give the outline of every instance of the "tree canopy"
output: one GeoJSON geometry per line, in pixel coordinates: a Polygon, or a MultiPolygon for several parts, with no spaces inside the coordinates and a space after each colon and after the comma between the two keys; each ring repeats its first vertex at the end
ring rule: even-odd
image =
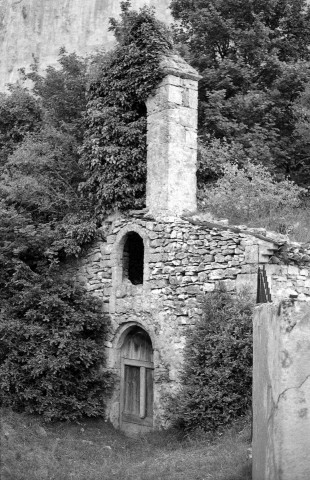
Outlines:
{"type": "Polygon", "coordinates": [[[301,98],[308,89],[309,77],[310,12],[306,0],[269,0],[259,1],[249,0],[172,0],[171,7],[174,18],[180,22],[174,29],[175,37],[180,49],[187,57],[188,61],[198,68],[203,77],[200,86],[199,134],[204,145],[209,145],[216,138],[229,144],[235,152],[236,145],[239,152],[239,163],[243,163],[244,159],[251,160],[255,163],[262,163],[279,175],[288,176],[304,185],[309,183],[310,152],[308,139],[300,134],[300,122],[306,123],[306,116],[298,108],[301,98]]]}

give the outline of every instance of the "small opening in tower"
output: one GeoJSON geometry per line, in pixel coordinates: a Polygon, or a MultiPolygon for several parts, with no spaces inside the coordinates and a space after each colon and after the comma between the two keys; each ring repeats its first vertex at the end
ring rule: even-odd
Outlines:
{"type": "Polygon", "coordinates": [[[125,241],[123,253],[123,279],[128,279],[132,284],[136,285],[143,284],[144,257],[144,246],[143,239],[135,232],[129,232],[125,241]]]}

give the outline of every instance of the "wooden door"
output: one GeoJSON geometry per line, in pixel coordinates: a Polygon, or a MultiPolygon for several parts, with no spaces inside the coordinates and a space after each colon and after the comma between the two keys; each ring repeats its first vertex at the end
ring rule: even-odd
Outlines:
{"type": "Polygon", "coordinates": [[[121,421],[124,422],[153,426],[153,351],[151,341],[147,333],[140,328],[136,327],[128,334],[122,349],[122,368],[121,403],[122,407],[121,412],[121,421]]]}

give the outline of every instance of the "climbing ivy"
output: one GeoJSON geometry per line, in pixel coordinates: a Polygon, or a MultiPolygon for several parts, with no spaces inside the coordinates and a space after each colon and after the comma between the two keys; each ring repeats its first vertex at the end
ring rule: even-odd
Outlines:
{"type": "Polygon", "coordinates": [[[105,214],[118,210],[143,207],[145,200],[146,164],[146,111],[145,102],[163,77],[163,73],[160,67],[160,60],[162,55],[173,49],[168,29],[156,19],[153,9],[145,7],[138,12],[130,10],[130,1],[121,2],[121,17],[119,21],[110,19],[110,30],[113,31],[118,43],[114,50],[102,58],[100,67],[89,88],[87,110],[85,120],[85,134],[83,146],[81,150],[81,161],[85,174],[85,180],[81,187],[84,196],[92,200],[97,217],[102,218],[105,214]]]}

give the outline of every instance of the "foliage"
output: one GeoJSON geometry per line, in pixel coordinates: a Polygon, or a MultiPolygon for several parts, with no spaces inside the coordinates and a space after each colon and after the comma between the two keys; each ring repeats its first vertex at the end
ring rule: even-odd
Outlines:
{"type": "Polygon", "coordinates": [[[209,136],[207,138],[207,142],[198,141],[198,153],[197,158],[198,162],[197,175],[198,193],[203,199],[205,189],[207,188],[219,178],[223,175],[224,168],[228,163],[239,164],[244,164],[247,159],[246,155],[240,144],[233,142],[229,142],[224,139],[223,140],[209,136]]]}
{"type": "Polygon", "coordinates": [[[144,206],[145,198],[146,166],[146,113],[145,102],[161,79],[160,56],[173,48],[165,27],[157,21],[152,10],[145,7],[138,13],[129,9],[130,1],[121,2],[121,21],[111,20],[111,28],[118,41],[118,45],[104,60],[97,79],[90,84],[89,100],[87,108],[84,143],[82,150],[82,164],[85,174],[85,179],[82,190],[85,197],[91,199],[98,217],[117,209],[125,209],[144,206]]]}
{"type": "MultiPolygon", "coordinates": [[[[309,74],[310,10],[305,0],[268,0],[253,2],[246,0],[199,0],[195,2],[188,0],[173,0],[171,6],[173,15],[179,22],[175,29],[175,37],[190,63],[197,67],[204,78],[200,81],[199,98],[199,132],[201,140],[207,147],[214,138],[237,145],[242,153],[240,160],[241,165],[244,155],[255,163],[261,163],[281,175],[289,176],[304,185],[309,183],[309,147],[305,149],[296,130],[300,112],[294,106],[299,103],[308,83],[309,74]]],[[[308,118],[302,117],[309,129],[308,118]]]]}
{"type": "MultiPolygon", "coordinates": [[[[78,164],[77,147],[73,137],[49,127],[37,134],[27,138],[8,160],[6,167],[0,178],[0,193],[4,210],[6,205],[15,210],[16,214],[24,218],[23,227],[31,232],[32,242],[41,244],[41,249],[36,245],[32,252],[25,246],[21,248],[34,266],[34,258],[40,257],[41,262],[45,261],[47,265],[51,259],[51,253],[53,249],[54,262],[64,258],[64,253],[68,256],[79,253],[83,244],[92,240],[95,234],[96,224],[92,217],[87,204],[78,193],[78,186],[81,174],[78,164]],[[87,224],[88,232],[84,231],[87,224]]],[[[12,223],[11,227],[19,238],[19,244],[25,236],[22,229],[12,223]]],[[[3,234],[8,238],[8,231],[3,234]]]]}
{"type": "Polygon", "coordinates": [[[0,369],[0,382],[4,403],[16,409],[25,409],[26,412],[42,414],[46,420],[70,420],[85,416],[93,417],[104,414],[104,400],[112,384],[112,376],[108,373],[100,373],[99,367],[104,364],[103,341],[107,327],[107,321],[100,312],[100,304],[66,282],[48,276],[44,281],[38,277],[32,276],[27,279],[18,273],[14,275],[15,292],[0,317],[0,331],[2,359],[0,369]]]}
{"type": "Polygon", "coordinates": [[[251,405],[252,359],[252,319],[253,303],[249,295],[245,292],[241,293],[234,297],[222,288],[217,291],[207,295],[203,309],[203,316],[192,329],[188,331],[181,382],[182,387],[173,403],[174,410],[173,419],[175,424],[186,430],[198,428],[208,431],[212,431],[231,422],[235,418],[244,414],[251,405]]]}
{"type": "MultiPolygon", "coordinates": [[[[82,290],[78,290],[68,283],[59,264],[69,258],[80,254],[84,246],[94,239],[97,226],[88,203],[77,190],[83,176],[78,160],[78,149],[82,139],[82,118],[86,103],[85,94],[87,81],[86,63],[62,51],[60,58],[60,70],[49,68],[45,77],[39,75],[34,69],[30,76],[33,81],[36,98],[22,92],[27,101],[29,97],[38,110],[41,123],[34,128],[25,126],[24,135],[16,143],[0,172],[0,296],[1,303],[0,320],[1,355],[0,379],[5,402],[15,408],[24,408],[29,412],[41,413],[48,420],[77,418],[83,415],[94,416],[102,415],[106,396],[111,385],[110,374],[100,374],[99,365],[105,365],[102,353],[107,331],[107,320],[98,309],[98,304],[82,290]]],[[[6,104],[13,100],[8,96],[6,104]]]]}
{"type": "Polygon", "coordinates": [[[267,169],[261,165],[255,165],[249,162],[244,164],[243,168],[238,168],[238,165],[228,162],[222,167],[223,175],[210,188],[206,188],[200,192],[201,200],[201,205],[203,209],[211,210],[215,215],[226,216],[235,221],[242,222],[257,221],[261,218],[281,217],[301,205],[301,194],[306,191],[293,182],[288,180],[276,181],[267,169]]]}
{"type": "Polygon", "coordinates": [[[59,129],[72,135],[81,143],[83,136],[83,116],[86,109],[86,92],[88,80],[87,67],[87,60],[78,56],[74,53],[68,54],[64,48],[61,48],[59,53],[58,64],[57,68],[48,66],[43,76],[38,73],[38,65],[34,64],[30,73],[25,74],[25,79],[31,80],[33,84],[33,92],[36,96],[45,114],[45,122],[59,129]]]}
{"type": "Polygon", "coordinates": [[[28,133],[37,131],[41,127],[42,117],[42,113],[37,101],[33,97],[31,94],[21,87],[11,87],[11,94],[0,93],[0,169],[6,162],[8,157],[23,140],[28,133]]]}

